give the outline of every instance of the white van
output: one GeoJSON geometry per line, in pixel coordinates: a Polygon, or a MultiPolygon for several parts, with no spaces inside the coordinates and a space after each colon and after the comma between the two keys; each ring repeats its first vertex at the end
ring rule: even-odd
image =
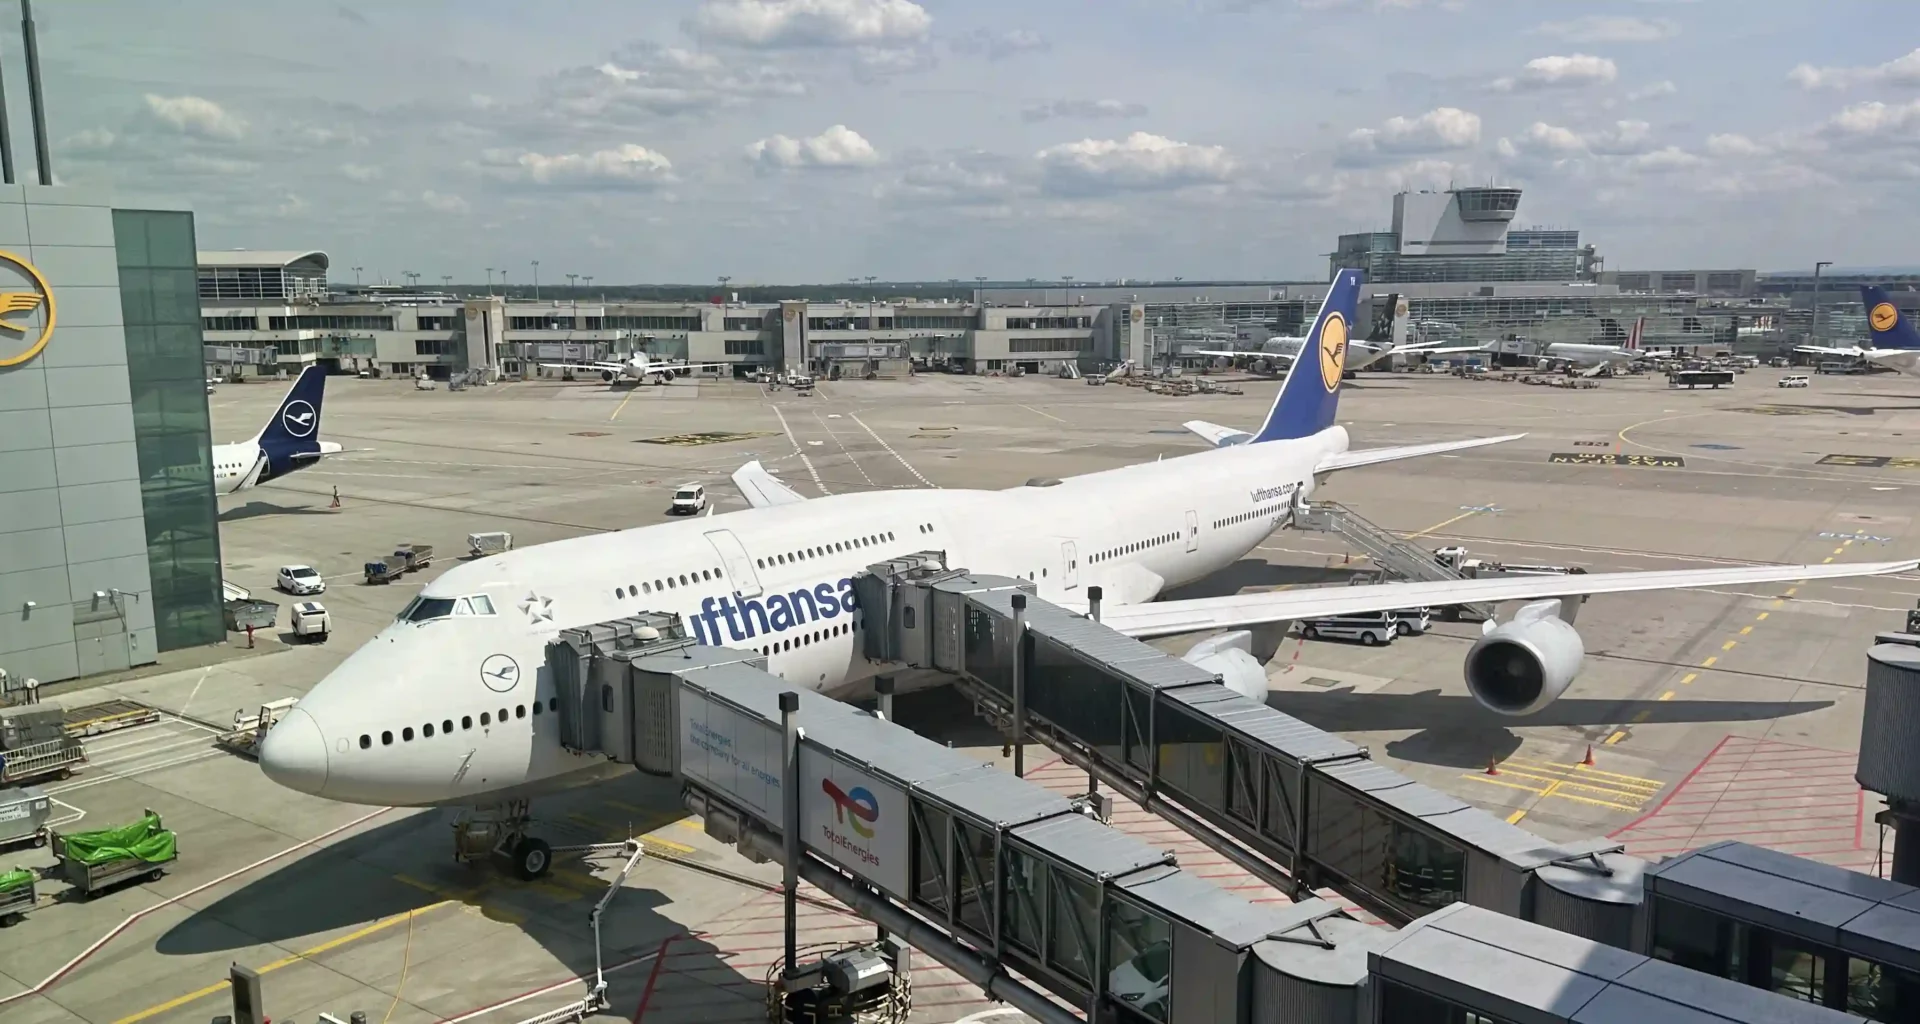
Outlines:
{"type": "Polygon", "coordinates": [[[1304,639],[1332,639],[1355,640],[1366,646],[1376,646],[1392,642],[1400,633],[1398,612],[1375,612],[1304,620],[1301,634],[1304,639]]]}
{"type": "Polygon", "coordinates": [[[1806,388],[1810,386],[1810,376],[1806,374],[1787,374],[1780,379],[1777,386],[1781,388],[1806,388]]]}
{"type": "Polygon", "coordinates": [[[690,483],[677,488],[670,504],[669,513],[676,515],[693,515],[705,510],[707,506],[707,499],[702,484],[690,483]]]}

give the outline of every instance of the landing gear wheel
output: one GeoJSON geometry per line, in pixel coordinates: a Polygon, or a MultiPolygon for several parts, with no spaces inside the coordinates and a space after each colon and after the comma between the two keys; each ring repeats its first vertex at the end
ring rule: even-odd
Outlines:
{"type": "Polygon", "coordinates": [[[532,881],[545,875],[550,867],[551,859],[551,849],[548,843],[538,838],[528,837],[519,841],[513,849],[513,870],[516,876],[523,881],[532,881]]]}

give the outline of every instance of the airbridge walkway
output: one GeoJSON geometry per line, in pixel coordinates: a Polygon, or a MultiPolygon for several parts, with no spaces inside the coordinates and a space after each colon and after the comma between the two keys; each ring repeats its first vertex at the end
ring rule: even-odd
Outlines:
{"type": "Polygon", "coordinates": [[[1557,1021],[1633,1006],[1647,1019],[1829,1021],[1858,1019],[1631,953],[1646,866],[1605,839],[1556,845],[1372,762],[1365,750],[1232,692],[1208,672],[1033,596],[1030,582],[945,569],[937,551],[874,566],[855,580],[867,659],[952,674],[984,710],[1296,897],[1292,905],[1253,904],[1182,870],[1171,854],[1106,826],[1098,796],[1069,799],[852,707],[793,687],[769,673],[759,652],[695,644],[678,616],[650,613],[561,633],[546,661],[559,692],[562,744],[677,780],[708,832],[757,859],[774,860],[1001,1000],[1042,1022],[1417,1021],[1481,1017],[1557,1021]],[[1363,924],[1311,890],[1328,887],[1399,929],[1363,924]]]}

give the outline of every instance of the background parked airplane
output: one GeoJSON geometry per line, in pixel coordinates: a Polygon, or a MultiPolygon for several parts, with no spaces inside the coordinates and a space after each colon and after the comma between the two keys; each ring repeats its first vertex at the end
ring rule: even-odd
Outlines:
{"type": "Polygon", "coordinates": [[[319,441],[321,411],[327,370],[312,364],[302,371],[267,424],[253,437],[245,441],[211,446],[215,491],[220,494],[236,493],[314,464],[321,458],[343,451],[338,443],[319,441]]]}
{"type": "Polygon", "coordinates": [[[718,368],[730,365],[722,363],[705,363],[697,364],[654,361],[645,353],[635,353],[624,361],[576,363],[538,363],[542,370],[560,370],[566,372],[599,374],[604,382],[611,383],[619,379],[663,385],[670,384],[675,376],[698,369],[718,368]]]}
{"type": "Polygon", "coordinates": [[[1884,289],[1877,286],[1862,286],[1862,302],[1867,310],[1871,344],[1867,346],[1835,347],[1809,345],[1796,347],[1796,352],[1833,358],[1864,359],[1908,375],[1920,375],[1920,332],[1898,308],[1884,289]]]}

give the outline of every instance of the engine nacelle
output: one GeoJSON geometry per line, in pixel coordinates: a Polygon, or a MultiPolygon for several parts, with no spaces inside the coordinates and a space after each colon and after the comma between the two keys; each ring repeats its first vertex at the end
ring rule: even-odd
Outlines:
{"type": "Polygon", "coordinates": [[[1561,604],[1557,599],[1524,605],[1506,624],[1496,625],[1488,620],[1481,636],[1465,657],[1464,672],[1469,691],[1481,705],[1502,715],[1523,716],[1538,712],[1564,693],[1581,669],[1584,658],[1584,643],[1574,627],[1560,618],[1561,604]]]}
{"type": "Polygon", "coordinates": [[[1182,660],[1220,676],[1222,683],[1237,693],[1264,704],[1269,693],[1265,666],[1252,654],[1253,636],[1250,631],[1240,630],[1225,633],[1200,641],[1182,656],[1182,660]]]}
{"type": "Polygon", "coordinates": [[[604,382],[611,383],[615,378],[614,372],[609,370],[601,370],[601,376],[604,382]]]}

